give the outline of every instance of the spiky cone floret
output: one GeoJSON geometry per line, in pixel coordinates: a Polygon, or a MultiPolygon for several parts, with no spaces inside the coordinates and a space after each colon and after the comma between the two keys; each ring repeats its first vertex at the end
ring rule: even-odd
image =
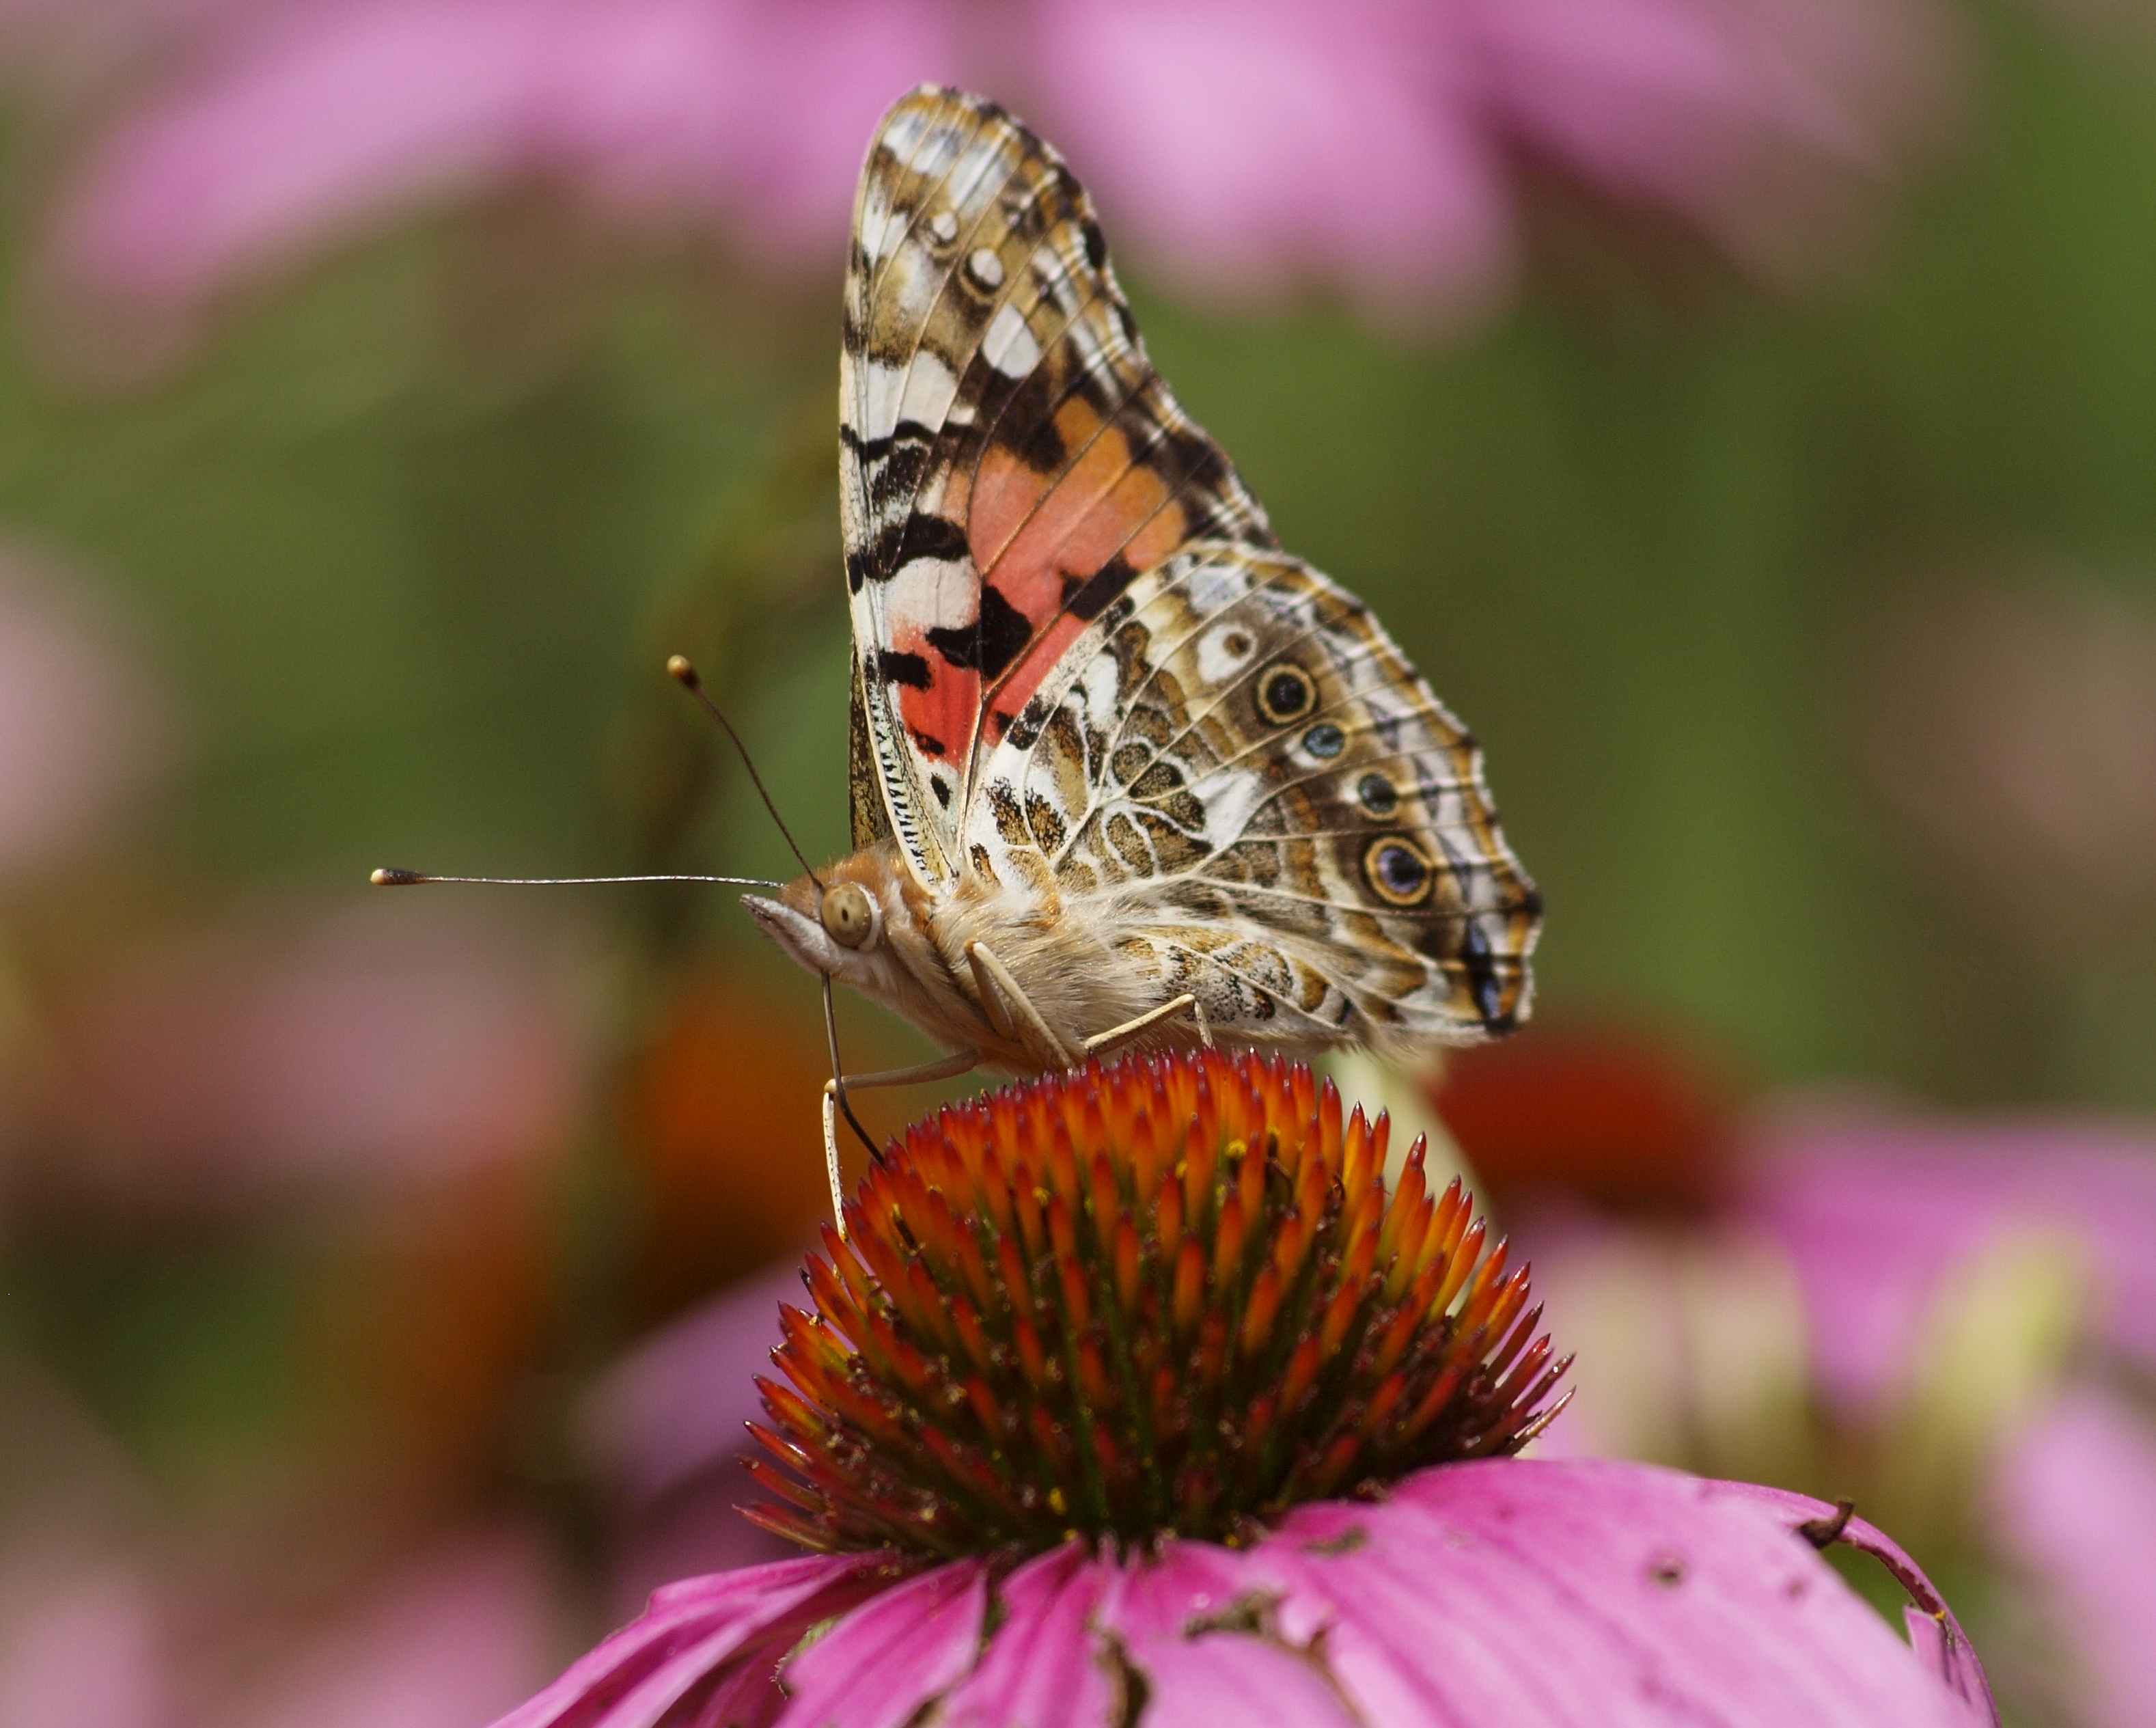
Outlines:
{"type": "Polygon", "coordinates": [[[751,1427],[770,1456],[751,1468],[778,1503],[747,1509],[764,1526],[819,1551],[893,1547],[942,1556],[1051,1546],[1074,1535],[1137,1541],[1169,1533],[1235,1543],[1291,1504],[1378,1486],[1422,1465],[1516,1452],[1556,1414],[1549,1397],[1569,1360],[1553,1360],[1523,1266],[1511,1268],[1458,1182],[1430,1193],[1419,1138],[1390,1196],[1383,1182],[1389,1123],[1344,1113],[1337,1090],[1299,1063],[1214,1052],[1089,1064],[950,1108],[915,1126],[872,1168],[805,1273],[814,1312],[786,1311],[777,1363],[789,1384],[761,1381],[770,1423],[751,1427]]]}

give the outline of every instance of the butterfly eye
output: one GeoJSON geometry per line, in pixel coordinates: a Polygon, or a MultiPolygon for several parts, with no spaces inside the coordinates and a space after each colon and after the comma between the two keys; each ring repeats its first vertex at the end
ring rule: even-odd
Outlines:
{"type": "Polygon", "coordinates": [[[872,945],[880,923],[874,902],[865,890],[857,883],[842,882],[824,892],[819,916],[824,929],[834,941],[849,949],[865,949],[872,945]]]}
{"type": "Polygon", "coordinates": [[[1257,705],[1263,718],[1274,724],[1288,724],[1308,715],[1317,704],[1317,688],[1309,673],[1291,662],[1281,662],[1270,667],[1260,676],[1257,692],[1257,705]]]}
{"type": "Polygon", "coordinates": [[[1364,855],[1364,874],[1373,892],[1389,904],[1401,907],[1414,906],[1428,897],[1435,879],[1430,861],[1413,846],[1397,837],[1389,837],[1373,842],[1364,855]]]}

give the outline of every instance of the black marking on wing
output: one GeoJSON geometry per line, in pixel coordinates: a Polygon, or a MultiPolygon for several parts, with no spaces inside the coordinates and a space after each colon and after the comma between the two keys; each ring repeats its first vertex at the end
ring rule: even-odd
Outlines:
{"type": "Polygon", "coordinates": [[[927,640],[952,666],[978,670],[984,683],[1001,675],[1024,649],[1032,635],[1032,624],[991,584],[983,584],[980,591],[979,612],[976,623],[970,626],[932,628],[926,633],[927,640]]]}
{"type": "Polygon", "coordinates": [[[882,649],[877,655],[877,671],[885,681],[918,689],[929,689],[932,681],[931,670],[925,657],[920,654],[882,649]]]}

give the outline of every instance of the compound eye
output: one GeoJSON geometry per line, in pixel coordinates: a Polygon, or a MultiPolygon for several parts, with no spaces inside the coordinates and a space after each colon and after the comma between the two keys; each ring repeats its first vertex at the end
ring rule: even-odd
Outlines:
{"type": "Polygon", "coordinates": [[[839,883],[824,892],[820,907],[820,919],[824,929],[836,943],[849,949],[864,949],[871,944],[877,932],[879,921],[875,904],[868,892],[856,882],[839,883]]]}

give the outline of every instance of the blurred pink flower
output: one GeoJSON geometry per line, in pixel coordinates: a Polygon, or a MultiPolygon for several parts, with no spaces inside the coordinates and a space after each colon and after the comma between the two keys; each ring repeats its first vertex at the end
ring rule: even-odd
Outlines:
{"type": "Polygon", "coordinates": [[[802,1297],[800,1267],[790,1261],[743,1281],[671,1322],[612,1366],[585,1396],[576,1426],[580,1445],[613,1508],[618,1539],[610,1594],[619,1612],[627,1613],[661,1583],[701,1572],[723,1571],[790,1556],[793,1546],[743,1519],[737,1507],[761,1496],[742,1461],[752,1448],[746,1424],[763,1416],[755,1377],[766,1372],[780,1338],[779,1304],[802,1297]]]}
{"type": "Polygon", "coordinates": [[[1951,1122],[1872,1113],[1851,1116],[1792,1115],[1769,1128],[1738,1216],[1781,1246],[1796,1271],[1811,1323],[1815,1367],[1822,1391],[1847,1410],[1862,1410],[1907,1381],[1925,1320],[1950,1273],[2004,1234],[2053,1228],[2079,1246],[2090,1278],[2091,1324],[2096,1338],[2143,1372],[2156,1372],[2156,1134],[2039,1119],[1951,1122]]]}
{"type": "Polygon", "coordinates": [[[1956,1728],[1995,1720],[1978,1669],[1949,1614],[1905,1555],[1858,1520],[1842,1535],[1882,1558],[1918,1592],[1915,1658],[1796,1531],[1832,1509],[1802,1498],[1626,1464],[1495,1461],[1439,1466],[1403,1479],[1382,1501],[1305,1504],[1245,1549],[1177,1539],[1123,1556],[1071,1541],[1007,1571],[992,1556],[914,1569],[881,1553],[819,1556],[681,1582],[657,1592],[644,1616],[579,1662],[498,1728],[670,1728],[734,1720],[794,1728],[883,1728],[925,1717],[957,1725],[1259,1724],[1377,1728],[1470,1721],[1535,1728],[1656,1728],[1681,1721],[1956,1728]],[[798,1653],[804,1633],[834,1622],[798,1653]]]}
{"type": "Polygon", "coordinates": [[[34,1576],[0,1578],[0,1723],[9,1728],[177,1728],[178,1715],[153,1592],[145,1577],[113,1561],[85,1571],[69,1565],[69,1556],[34,1550],[31,1554],[7,1556],[8,1571],[34,1564],[34,1576]]]}
{"type": "MultiPolygon", "coordinates": [[[[187,1607],[146,1568],[109,1557],[87,1568],[76,1551],[48,1544],[0,1556],[0,1722],[7,1728],[470,1728],[532,1690],[553,1664],[557,1623],[552,1582],[538,1545],[526,1535],[506,1529],[449,1539],[413,1559],[270,1660],[265,1670],[238,1687],[215,1680],[174,1630],[191,1617],[187,1607]]],[[[245,1644],[248,1628],[216,1628],[245,1644]]]]}
{"type": "Polygon", "coordinates": [[[159,753],[152,743],[156,707],[146,672],[133,663],[123,641],[61,578],[18,550],[0,546],[0,882],[49,863],[90,837],[141,783],[159,753]]]}
{"type": "Polygon", "coordinates": [[[2156,1627],[2156,1571],[2149,1562],[2156,1535],[2156,1425],[2116,1395],[2096,1387],[2073,1390],[2032,1422],[2005,1456],[1991,1489],[1989,1510],[2007,1552],[2036,1589],[2046,1633],[2062,1659],[2053,1684],[2074,1701],[2074,1718],[2086,1728],[2138,1728],[2156,1720],[2156,1653],[2150,1649],[2150,1629],[2156,1627]]]}
{"type": "Polygon", "coordinates": [[[552,1665],[556,1613],[547,1566],[536,1544],[521,1532],[498,1531],[449,1540],[408,1562],[286,1656],[248,1698],[214,1712],[215,1728],[470,1728],[530,1690],[552,1665]]]}
{"type": "MultiPolygon", "coordinates": [[[[2071,1258],[2083,1305],[2078,1341],[2045,1382],[1963,1401],[1964,1417],[1997,1427],[1964,1438],[1983,1473],[1979,1508],[1996,1555],[2030,1595],[2044,1657],[2020,1659],[2076,1728],[2129,1728],[2156,1719],[2156,1414],[2112,1386],[2156,1374],[2156,1134],[2041,1121],[1953,1124],[1876,1115],[1850,1118],[1794,1117],[1773,1129],[1736,1221],[1778,1243],[1789,1257],[1804,1297],[1817,1386],[1846,1417],[1875,1421],[1920,1380],[1921,1356],[1956,1304],[1983,1301],[1967,1287],[1993,1255],[2048,1239],[2071,1258]]],[[[2010,1305],[1980,1309],[2002,1359],[2016,1353],[2010,1305]]],[[[2022,1308],[2045,1299],[2040,1288],[2021,1297],[2022,1308]]]]}
{"type": "Polygon", "coordinates": [[[223,1198],[259,1185],[372,1187],[443,1181],[482,1166],[558,1151],[572,1130],[583,1080],[581,1042],[572,1002],[527,937],[444,907],[420,909],[403,901],[309,923],[262,918],[136,949],[64,1016],[66,1130],[86,1145],[73,1160],[140,1194],[188,1201],[223,1198]]]}
{"type": "Polygon", "coordinates": [[[207,9],[87,150],[61,213],[57,255],[70,274],[133,298],[191,303],[244,273],[286,261],[403,208],[533,174],[565,177],[617,209],[717,220],[744,255],[786,266],[838,258],[855,170],[879,111],[917,80],[964,79],[1017,105],[1065,151],[1101,198],[1111,234],[1127,233],[1157,266],[1201,291],[1241,298],[1310,283],[1425,310],[1486,302],[1516,264],[1517,169],[1531,162],[1688,225],[1744,265],[1783,275],[1817,259],[1822,219],[1853,187],[1888,180],[1937,126],[1958,80],[1958,39],[1938,0],[1045,0],[1004,11],[933,0],[276,0],[207,9]]]}

